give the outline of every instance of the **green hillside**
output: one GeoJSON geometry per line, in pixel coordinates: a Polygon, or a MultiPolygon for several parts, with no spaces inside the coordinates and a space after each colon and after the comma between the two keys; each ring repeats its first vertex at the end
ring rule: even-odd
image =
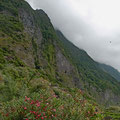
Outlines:
{"type": "Polygon", "coordinates": [[[112,76],[117,80],[120,81],[120,72],[116,69],[108,65],[102,64],[100,64],[100,66],[104,71],[108,73],[112,76]]]}
{"type": "MultiPolygon", "coordinates": [[[[102,92],[104,92],[104,93],[109,89],[117,94],[119,94],[120,89],[119,84],[120,86],[120,83],[116,81],[116,79],[114,78],[109,74],[105,72],[100,68],[99,63],[95,62],[92,58],[89,57],[87,53],[83,50],[80,49],[75,46],[65,38],[63,34],[59,31],[57,31],[57,34],[59,37],[60,42],[66,53],[66,55],[70,55],[68,57],[77,68],[80,75],[80,77],[84,83],[85,87],[84,89],[87,88],[87,92],[88,90],[91,95],[94,94],[95,97],[95,94],[93,93],[97,92],[96,95],[96,97],[98,97],[97,95],[102,92]]],[[[107,103],[110,102],[108,99],[107,103]]],[[[105,102],[104,99],[103,101],[105,102]]],[[[100,100],[101,102],[101,99],[100,100]]]]}
{"type": "Polygon", "coordinates": [[[85,51],[81,50],[76,47],[65,38],[60,32],[56,32],[47,15],[43,10],[33,10],[28,3],[23,0],[1,0],[0,3],[0,120],[34,120],[38,119],[55,120],[101,120],[106,116],[108,116],[108,112],[103,114],[105,106],[114,105],[118,104],[120,98],[120,94],[119,92],[120,88],[119,83],[111,76],[98,67],[98,63],[94,61],[89,57],[85,51]]]}

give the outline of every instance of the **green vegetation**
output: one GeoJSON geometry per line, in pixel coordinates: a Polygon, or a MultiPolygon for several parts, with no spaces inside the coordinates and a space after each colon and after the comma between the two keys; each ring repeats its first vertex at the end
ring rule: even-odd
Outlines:
{"type": "Polygon", "coordinates": [[[108,117],[115,120],[119,120],[120,118],[120,107],[116,106],[118,107],[114,106],[112,106],[110,107],[105,110],[105,114],[106,118],[108,117]]]}
{"type": "Polygon", "coordinates": [[[112,76],[117,80],[120,81],[120,72],[114,68],[108,65],[103,64],[99,64],[100,67],[106,72],[112,76]]]}
{"type": "Polygon", "coordinates": [[[98,120],[103,118],[99,109],[95,104],[88,102],[83,96],[83,92],[78,89],[70,89],[64,88],[63,90],[59,87],[49,86],[50,84],[47,80],[40,78],[33,78],[29,83],[29,87],[27,87],[27,85],[25,81],[21,81],[24,82],[22,87],[20,83],[16,82],[10,81],[10,83],[8,83],[11,89],[12,90],[8,93],[7,91],[3,97],[3,99],[9,101],[2,103],[3,108],[2,106],[1,108],[2,112],[1,117],[3,120],[24,119],[35,119],[37,116],[37,119],[42,119],[41,117],[43,117],[45,119],[59,119],[57,120],[63,119],[67,120],[69,119],[74,120],[79,119],[83,120],[87,120],[88,118],[92,120],[93,119],[98,120]],[[24,101],[25,97],[25,96],[29,96],[30,100],[28,102],[24,101]],[[8,98],[4,98],[7,94],[8,98]],[[10,85],[14,85],[14,87],[12,86],[10,85]],[[97,113],[96,111],[97,109],[97,113]]]}
{"type": "Polygon", "coordinates": [[[119,96],[119,92],[120,88],[118,82],[108,74],[99,69],[97,63],[92,60],[86,53],[86,52],[77,48],[69,42],[58,32],[59,39],[47,15],[41,10],[34,10],[30,7],[28,3],[23,0],[1,0],[0,3],[0,120],[32,120],[36,119],[69,120],[102,120],[106,116],[110,116],[119,118],[119,112],[118,108],[113,116],[111,109],[107,109],[103,115],[103,106],[99,106],[94,98],[97,93],[98,95],[100,90],[104,91],[109,88],[116,94],[119,96]],[[64,74],[60,74],[57,69],[56,51],[56,47],[60,48],[61,52],[64,56],[75,68],[76,73],[75,74],[83,83],[83,87],[84,91],[79,89],[74,86],[72,78],[74,73],[70,75],[64,74]],[[23,12],[30,17],[21,18],[19,12],[22,8],[23,12]],[[92,92],[90,88],[92,86],[96,88],[96,92],[92,92]],[[37,35],[37,32],[41,32],[41,39],[39,39],[40,35],[37,35]],[[72,88],[68,87],[70,82],[72,84],[72,88]],[[33,25],[32,27],[28,25],[33,25]]]}
{"type": "Polygon", "coordinates": [[[0,11],[2,11],[6,10],[6,12],[9,12],[16,16],[18,15],[18,11],[17,8],[16,8],[19,3],[14,1],[13,3],[12,0],[11,1],[9,0],[1,0],[0,3],[0,11]],[[16,7],[14,6],[16,3],[16,7]]]}
{"type": "Polygon", "coordinates": [[[51,41],[52,39],[56,39],[57,37],[55,33],[54,29],[51,23],[49,18],[48,18],[47,14],[45,14],[43,10],[37,10],[35,11],[36,15],[36,19],[37,17],[36,22],[41,29],[42,34],[44,39],[48,40],[46,41],[51,41]]]}

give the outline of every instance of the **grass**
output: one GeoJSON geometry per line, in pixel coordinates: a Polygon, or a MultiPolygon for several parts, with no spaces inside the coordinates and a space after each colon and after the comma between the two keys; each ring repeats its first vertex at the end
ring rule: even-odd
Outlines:
{"type": "Polygon", "coordinates": [[[120,107],[118,106],[112,106],[106,109],[104,114],[105,114],[106,117],[110,117],[111,119],[118,120],[120,119],[120,107]]]}

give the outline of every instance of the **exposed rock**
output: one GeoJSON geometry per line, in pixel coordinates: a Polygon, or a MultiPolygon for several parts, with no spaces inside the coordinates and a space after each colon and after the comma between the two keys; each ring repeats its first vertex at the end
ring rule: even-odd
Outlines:
{"type": "Polygon", "coordinates": [[[78,73],[74,66],[73,66],[71,62],[70,64],[70,61],[66,58],[62,52],[62,51],[57,45],[56,48],[56,61],[58,74],[59,73],[69,77],[68,80],[69,78],[69,83],[70,81],[73,85],[74,83],[74,87],[75,86],[82,89],[83,88],[83,84],[79,77],[80,76],[76,73],[78,73]]]}
{"type": "Polygon", "coordinates": [[[35,30],[35,26],[34,19],[32,13],[28,12],[25,10],[21,8],[20,10],[19,8],[19,15],[20,19],[23,23],[25,28],[25,31],[31,34],[31,36],[34,35],[35,30]]]}
{"type": "Polygon", "coordinates": [[[59,73],[62,73],[70,75],[75,73],[73,72],[75,72],[73,67],[70,63],[62,53],[60,49],[57,47],[56,48],[56,55],[57,69],[59,73]]]}

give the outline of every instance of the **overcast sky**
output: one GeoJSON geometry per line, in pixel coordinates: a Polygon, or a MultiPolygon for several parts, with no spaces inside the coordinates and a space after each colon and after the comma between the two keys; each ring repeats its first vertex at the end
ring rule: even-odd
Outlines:
{"type": "Polygon", "coordinates": [[[47,13],[51,20],[55,28],[57,28],[62,31],[65,36],[76,45],[80,48],[84,49],[94,60],[111,65],[116,68],[120,71],[120,0],[27,0],[31,5],[34,9],[42,9],[47,13]]]}

